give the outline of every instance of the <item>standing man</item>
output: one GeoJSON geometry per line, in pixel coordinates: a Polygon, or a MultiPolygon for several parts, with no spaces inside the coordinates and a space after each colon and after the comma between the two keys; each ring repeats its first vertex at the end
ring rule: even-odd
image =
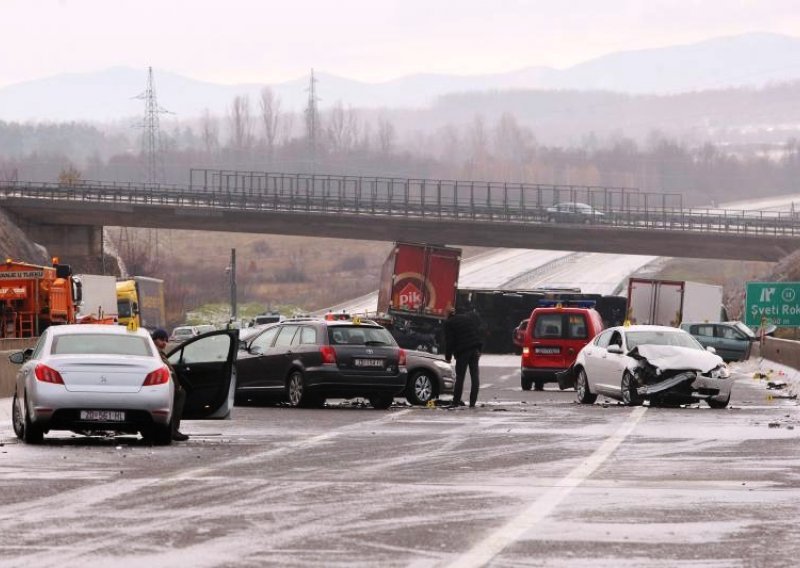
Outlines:
{"type": "Polygon", "coordinates": [[[444,324],[446,352],[445,360],[449,363],[454,355],[456,360],[455,368],[456,378],[452,407],[464,406],[461,399],[467,367],[469,369],[471,384],[469,408],[474,408],[477,401],[479,389],[479,360],[482,348],[481,323],[480,318],[476,312],[464,313],[455,313],[455,309],[451,309],[450,315],[444,324]]]}
{"type": "Polygon", "coordinates": [[[163,329],[156,329],[151,336],[153,341],[158,349],[162,360],[170,370],[170,374],[174,382],[174,398],[172,424],[172,440],[177,441],[184,441],[188,440],[189,436],[180,432],[179,428],[185,402],[186,398],[186,392],[180,383],[179,378],[173,367],[164,353],[168,340],[168,333],[163,329]]]}

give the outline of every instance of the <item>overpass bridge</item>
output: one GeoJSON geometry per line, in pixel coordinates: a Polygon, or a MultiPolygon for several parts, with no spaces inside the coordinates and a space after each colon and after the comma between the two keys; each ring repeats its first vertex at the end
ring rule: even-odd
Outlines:
{"type": "Polygon", "coordinates": [[[457,245],[563,250],[700,258],[776,261],[800,248],[800,217],[786,212],[683,208],[680,195],[646,193],[624,188],[541,185],[294,174],[192,170],[190,184],[184,186],[82,181],[69,184],[29,182],[0,182],[0,205],[32,239],[48,247],[49,251],[81,267],[102,255],[102,226],[113,226],[260,233],[386,241],[419,241],[457,245]],[[584,220],[586,224],[558,221],[547,208],[565,201],[586,202],[604,213],[584,220]]]}

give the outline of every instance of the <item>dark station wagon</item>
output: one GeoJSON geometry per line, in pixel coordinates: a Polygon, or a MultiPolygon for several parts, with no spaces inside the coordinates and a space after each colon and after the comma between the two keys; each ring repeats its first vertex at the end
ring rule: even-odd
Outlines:
{"type": "Polygon", "coordinates": [[[276,398],[286,400],[294,407],[321,407],[328,398],[343,398],[366,397],[375,408],[388,408],[396,395],[401,395],[406,387],[407,378],[406,355],[386,329],[368,320],[346,320],[303,319],[286,321],[268,327],[241,345],[236,362],[237,376],[236,399],[276,398]]]}

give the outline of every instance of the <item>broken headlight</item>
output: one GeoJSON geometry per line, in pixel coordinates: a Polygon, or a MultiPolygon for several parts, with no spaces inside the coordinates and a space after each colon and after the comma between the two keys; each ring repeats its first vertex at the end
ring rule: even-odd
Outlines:
{"type": "Polygon", "coordinates": [[[731,375],[730,370],[726,364],[722,364],[711,371],[709,374],[711,378],[720,379],[728,379],[731,375]]]}

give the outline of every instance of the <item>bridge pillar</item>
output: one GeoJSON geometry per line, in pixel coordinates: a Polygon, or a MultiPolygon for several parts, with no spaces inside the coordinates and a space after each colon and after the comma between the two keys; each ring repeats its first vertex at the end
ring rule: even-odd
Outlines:
{"type": "Polygon", "coordinates": [[[17,217],[15,221],[18,227],[27,235],[29,239],[45,247],[50,255],[58,257],[61,263],[70,264],[75,273],[91,273],[100,274],[104,273],[104,262],[103,245],[103,226],[66,225],[43,223],[17,217]]]}

